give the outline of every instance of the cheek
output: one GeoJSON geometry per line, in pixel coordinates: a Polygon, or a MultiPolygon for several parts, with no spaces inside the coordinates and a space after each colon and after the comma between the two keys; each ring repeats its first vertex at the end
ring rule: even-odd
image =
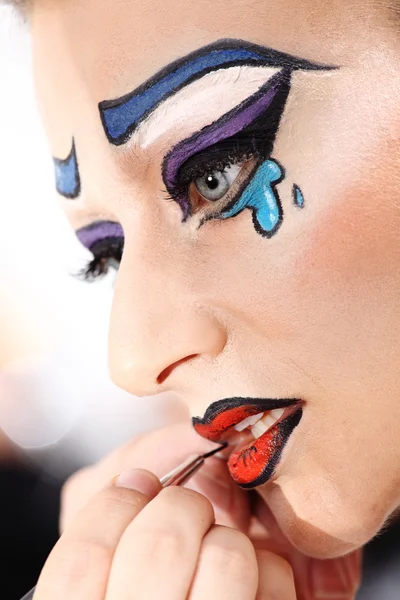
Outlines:
{"type": "Polygon", "coordinates": [[[304,185],[305,208],[299,211],[285,203],[285,219],[280,231],[270,240],[260,238],[252,228],[250,215],[245,211],[231,222],[213,232],[218,241],[218,249],[208,241],[213,250],[206,262],[220,276],[207,284],[232,319],[246,362],[239,365],[243,372],[254,364],[254,378],[259,380],[266,368],[271,375],[267,393],[272,389],[280,396],[289,381],[289,395],[301,394],[308,402],[303,420],[287,450],[287,460],[267,498],[280,524],[296,545],[305,552],[327,557],[344,553],[364,543],[377,532],[398,502],[400,413],[398,365],[400,361],[400,213],[396,204],[398,179],[395,153],[385,149],[379,162],[367,163],[351,184],[335,194],[318,199],[304,185]],[[246,341],[253,334],[253,344],[246,341]]]}
{"type": "MultiPolygon", "coordinates": [[[[400,325],[400,221],[395,201],[398,194],[395,184],[397,175],[385,180],[375,179],[367,172],[364,182],[346,190],[340,201],[319,210],[292,274],[293,296],[302,308],[293,326],[301,336],[298,347],[291,349],[291,355],[318,384],[310,395],[309,418],[304,421],[299,458],[272,493],[270,501],[292,541],[304,551],[327,557],[343,553],[365,543],[376,534],[399,502],[400,458],[398,443],[400,432],[400,409],[398,399],[400,380],[398,373],[400,325]]],[[[382,164],[380,173],[384,174],[387,164],[382,164]]]]}
{"type": "MultiPolygon", "coordinates": [[[[375,173],[381,173],[381,178],[373,179],[368,167],[356,183],[344,190],[337,190],[337,196],[326,193],[324,198],[314,196],[312,191],[304,187],[305,207],[301,210],[291,204],[289,186],[283,189],[284,220],[281,227],[271,239],[261,237],[254,229],[250,211],[246,209],[239,215],[226,222],[210,222],[202,230],[202,238],[198,252],[199,295],[212,294],[211,302],[217,302],[229,311],[240,311],[258,331],[264,330],[270,340],[293,342],[299,336],[312,336],[316,325],[325,322],[329,330],[338,335],[341,327],[347,327],[354,313],[360,316],[360,308],[365,309],[364,318],[383,317],[382,308],[400,292],[400,212],[393,203],[398,190],[387,179],[388,166],[382,159],[382,165],[376,165],[375,173]]],[[[394,168],[391,173],[391,181],[395,181],[394,168]]]]}
{"type": "MultiPolygon", "coordinates": [[[[360,159],[355,161],[358,166],[342,175],[340,167],[336,166],[333,170],[337,174],[336,181],[332,181],[331,173],[321,171],[315,186],[315,196],[310,189],[309,214],[304,228],[302,261],[309,278],[325,279],[327,285],[359,283],[365,277],[366,281],[376,277],[376,282],[389,271],[393,274],[400,255],[400,245],[398,241],[398,235],[400,231],[399,194],[400,177],[399,172],[399,143],[394,141],[400,134],[400,123],[393,126],[393,139],[376,139],[373,150],[374,154],[366,153],[360,165],[360,159]],[[326,188],[321,184],[327,176],[326,188]]],[[[363,140],[359,140],[360,148],[363,140]]]]}
{"type": "Polygon", "coordinates": [[[306,237],[300,262],[296,266],[298,284],[306,289],[308,284],[313,281],[324,283],[322,292],[333,291],[341,286],[347,287],[348,296],[364,284],[368,285],[371,280],[380,283],[387,274],[396,275],[396,264],[400,256],[399,234],[400,230],[400,215],[393,203],[393,194],[384,185],[366,189],[363,185],[347,190],[340,202],[333,203],[317,215],[311,230],[306,237]]]}
{"type": "Polygon", "coordinates": [[[346,377],[353,383],[355,371],[366,376],[366,381],[371,381],[374,372],[377,376],[376,384],[383,377],[396,374],[399,357],[400,315],[400,214],[396,202],[398,177],[394,159],[390,164],[387,153],[381,153],[381,164],[374,161],[373,170],[368,163],[358,179],[337,198],[319,207],[316,200],[311,206],[300,244],[301,250],[291,272],[292,282],[291,298],[300,308],[297,322],[292,324],[302,336],[302,358],[317,368],[319,372],[327,374],[331,368],[343,383],[346,377]],[[341,376],[336,368],[340,364],[341,376]]]}
{"type": "MultiPolygon", "coordinates": [[[[397,508],[399,500],[395,495],[398,490],[399,478],[393,478],[393,460],[399,461],[391,456],[392,465],[390,471],[379,451],[370,453],[364,448],[357,448],[357,453],[362,453],[362,459],[357,461],[356,447],[350,443],[341,457],[341,465],[329,464],[329,456],[326,462],[321,455],[331,455],[330,443],[320,444],[316,447],[307,449],[309,455],[302,459],[302,464],[288,470],[269,487],[261,492],[286,536],[303,553],[320,558],[331,558],[345,554],[364,545],[379,532],[397,508]],[[376,461],[385,473],[381,478],[376,478],[365,469],[366,462],[376,461]]],[[[325,440],[329,435],[329,430],[324,430],[325,440]]],[[[301,445],[295,448],[303,455],[301,445]]]]}

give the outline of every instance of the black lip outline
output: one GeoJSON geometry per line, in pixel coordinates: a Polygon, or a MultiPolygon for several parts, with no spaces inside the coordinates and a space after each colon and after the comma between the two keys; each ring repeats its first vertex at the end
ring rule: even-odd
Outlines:
{"type": "Polygon", "coordinates": [[[299,424],[303,415],[303,409],[301,405],[296,411],[292,413],[285,419],[277,424],[278,427],[287,429],[286,438],[267,463],[261,474],[255,479],[253,481],[246,484],[242,484],[235,482],[241,489],[252,489],[264,484],[272,477],[281,458],[284,449],[294,430],[299,424]]]}
{"type": "Polygon", "coordinates": [[[197,424],[206,425],[210,425],[215,418],[225,411],[245,405],[257,406],[261,408],[260,412],[264,412],[280,408],[285,408],[297,404],[301,402],[301,398],[279,399],[240,397],[230,397],[214,402],[207,408],[203,417],[192,417],[192,423],[194,427],[197,424]]]}

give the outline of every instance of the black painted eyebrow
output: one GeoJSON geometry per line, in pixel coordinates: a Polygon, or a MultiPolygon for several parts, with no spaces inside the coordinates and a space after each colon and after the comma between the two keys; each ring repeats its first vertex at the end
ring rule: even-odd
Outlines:
{"type": "Polygon", "coordinates": [[[140,123],[154,111],[156,107],[178,91],[208,73],[214,71],[240,65],[255,66],[266,66],[282,68],[290,71],[299,70],[332,70],[339,67],[321,64],[302,59],[279,51],[242,40],[230,39],[223,39],[201,48],[171,63],[130,93],[117,99],[104,101],[99,104],[100,115],[104,130],[110,143],[114,145],[120,145],[126,143],[140,123]]]}

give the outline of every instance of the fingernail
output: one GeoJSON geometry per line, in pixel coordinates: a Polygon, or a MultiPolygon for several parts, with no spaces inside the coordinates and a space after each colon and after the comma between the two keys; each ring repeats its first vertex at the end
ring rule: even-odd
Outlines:
{"type": "Polygon", "coordinates": [[[161,489],[161,484],[157,477],[153,474],[147,471],[139,469],[133,469],[131,470],[125,471],[118,475],[114,480],[114,484],[119,487],[135,490],[151,498],[155,497],[161,489]]]}

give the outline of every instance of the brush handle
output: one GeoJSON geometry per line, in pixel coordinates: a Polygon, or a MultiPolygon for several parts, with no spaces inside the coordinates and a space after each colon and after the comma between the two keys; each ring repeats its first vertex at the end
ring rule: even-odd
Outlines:
{"type": "Polygon", "coordinates": [[[26,595],[21,598],[21,600],[32,600],[33,598],[34,593],[36,588],[36,586],[30,590],[26,595]]]}

